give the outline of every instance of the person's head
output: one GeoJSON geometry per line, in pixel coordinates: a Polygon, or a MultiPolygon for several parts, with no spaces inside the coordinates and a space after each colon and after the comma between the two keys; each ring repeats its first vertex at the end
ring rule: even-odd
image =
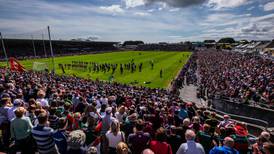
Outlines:
{"type": "Polygon", "coordinates": [[[58,122],[58,128],[61,129],[65,129],[67,126],[67,119],[63,117],[59,119],[58,122]]]}
{"type": "Polygon", "coordinates": [[[107,115],[111,115],[112,111],[112,107],[107,107],[106,110],[105,110],[107,115]]]}
{"type": "Polygon", "coordinates": [[[273,154],[274,152],[274,144],[272,143],[266,142],[265,144],[264,142],[263,149],[265,153],[266,154],[273,154]]]}
{"type": "Polygon", "coordinates": [[[117,134],[120,130],[120,126],[119,121],[115,120],[113,120],[110,127],[111,132],[115,135],[117,135],[117,134]]]}
{"type": "Polygon", "coordinates": [[[192,119],[192,123],[197,124],[201,123],[200,122],[200,118],[198,116],[194,116],[192,119]]]}
{"type": "Polygon", "coordinates": [[[157,141],[164,142],[165,141],[167,137],[166,132],[164,128],[160,127],[160,128],[156,130],[155,137],[157,141]]]}
{"type": "Polygon", "coordinates": [[[226,121],[230,120],[230,116],[229,115],[225,115],[224,114],[223,119],[226,121]]]}
{"type": "Polygon", "coordinates": [[[125,106],[121,106],[118,111],[120,114],[124,114],[125,110],[125,106]]]}
{"type": "Polygon", "coordinates": [[[190,124],[190,119],[189,118],[185,118],[183,121],[183,126],[188,127],[190,124]]]}
{"type": "Polygon", "coordinates": [[[129,153],[129,149],[126,143],[122,142],[118,143],[118,144],[116,148],[116,150],[117,154],[128,154],[129,153]]]}
{"type": "Polygon", "coordinates": [[[48,117],[48,116],[46,112],[41,112],[38,116],[38,120],[39,124],[43,125],[47,123],[48,117]]]}
{"type": "Polygon", "coordinates": [[[223,143],[224,145],[232,148],[234,145],[234,140],[230,137],[225,137],[223,143]]]}
{"type": "Polygon", "coordinates": [[[30,105],[35,105],[35,107],[37,103],[34,98],[30,98],[28,102],[30,107],[30,105]]]}
{"type": "Polygon", "coordinates": [[[45,92],[43,90],[39,90],[37,93],[37,96],[40,98],[44,98],[45,96],[45,92]]]}
{"type": "Polygon", "coordinates": [[[150,149],[146,149],[144,150],[143,150],[142,154],[156,154],[150,149]]]}
{"type": "Polygon", "coordinates": [[[74,119],[77,121],[79,121],[81,118],[81,113],[79,112],[75,112],[73,115],[74,119]]]}
{"type": "Polygon", "coordinates": [[[21,106],[23,103],[24,102],[20,99],[16,99],[13,101],[13,105],[16,107],[21,106]]]}
{"type": "Polygon", "coordinates": [[[210,125],[206,124],[205,125],[204,123],[203,128],[205,132],[209,132],[209,131],[211,127],[210,125]]]}
{"type": "Polygon", "coordinates": [[[266,131],[262,131],[264,132],[261,132],[260,136],[262,136],[269,141],[271,137],[270,133],[266,131]]]}
{"type": "Polygon", "coordinates": [[[11,104],[11,99],[9,97],[5,97],[1,99],[1,106],[5,106],[9,104],[11,104]]]}
{"type": "Polygon", "coordinates": [[[186,129],[185,138],[187,140],[195,140],[196,135],[194,131],[189,129],[187,131],[186,129]]]}
{"type": "Polygon", "coordinates": [[[97,154],[97,148],[94,146],[90,146],[87,151],[87,154],[97,154]]]}
{"type": "Polygon", "coordinates": [[[21,118],[24,114],[26,112],[25,108],[21,107],[19,107],[14,111],[16,118],[21,118]]]}
{"type": "Polygon", "coordinates": [[[81,130],[75,130],[71,132],[70,132],[67,140],[68,146],[69,148],[74,149],[80,149],[84,144],[86,140],[86,136],[84,132],[81,130]]]}
{"type": "Polygon", "coordinates": [[[136,127],[135,125],[137,131],[142,131],[144,127],[144,121],[142,119],[138,119],[136,123],[136,127]]]}

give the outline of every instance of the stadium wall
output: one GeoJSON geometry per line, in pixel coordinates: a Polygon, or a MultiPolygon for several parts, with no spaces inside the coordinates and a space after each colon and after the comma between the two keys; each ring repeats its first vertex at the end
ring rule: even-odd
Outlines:
{"type": "Polygon", "coordinates": [[[220,99],[214,99],[213,98],[212,103],[213,108],[227,113],[243,116],[248,117],[252,117],[248,120],[249,119],[242,119],[242,121],[255,124],[260,126],[264,125],[262,121],[252,120],[252,118],[259,119],[268,122],[268,127],[274,127],[274,111],[270,109],[262,108],[254,106],[252,106],[240,103],[233,102],[228,100],[220,99]]]}

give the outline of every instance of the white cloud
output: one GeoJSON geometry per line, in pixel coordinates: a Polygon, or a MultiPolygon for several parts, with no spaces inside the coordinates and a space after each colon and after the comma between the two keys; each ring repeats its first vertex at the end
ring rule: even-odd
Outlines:
{"type": "Polygon", "coordinates": [[[209,0],[208,5],[209,6],[215,9],[230,8],[232,8],[239,7],[239,6],[248,4],[248,1],[251,1],[249,0],[209,0]]]}
{"type": "Polygon", "coordinates": [[[152,14],[145,12],[135,12],[134,15],[139,16],[150,16],[152,14]]]}
{"type": "Polygon", "coordinates": [[[274,10],[274,2],[270,2],[264,5],[264,11],[269,11],[274,10]]]}
{"type": "Polygon", "coordinates": [[[250,11],[256,8],[255,7],[255,6],[252,6],[246,9],[249,11],[250,11]]]}
{"type": "Polygon", "coordinates": [[[170,12],[176,12],[180,10],[180,8],[173,8],[168,11],[170,12]]]}
{"type": "Polygon", "coordinates": [[[108,13],[110,13],[114,15],[124,13],[125,12],[121,7],[120,5],[112,5],[110,6],[101,6],[100,9],[107,12],[108,13]]]}
{"type": "Polygon", "coordinates": [[[125,4],[127,8],[132,8],[140,6],[145,5],[145,1],[143,0],[124,0],[125,4]]]}

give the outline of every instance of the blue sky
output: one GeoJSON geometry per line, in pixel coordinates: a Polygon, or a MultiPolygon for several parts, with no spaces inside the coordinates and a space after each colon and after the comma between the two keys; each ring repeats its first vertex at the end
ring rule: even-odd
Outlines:
{"type": "Polygon", "coordinates": [[[222,37],[233,37],[237,39],[246,39],[250,40],[257,39],[263,40],[274,39],[274,0],[0,0],[0,31],[5,37],[16,36],[13,34],[36,35],[40,35],[42,30],[44,31],[47,25],[51,25],[52,35],[54,39],[65,39],[94,37],[102,41],[142,40],[146,42],[157,42],[161,41],[170,42],[177,42],[189,40],[192,41],[200,41],[206,39],[214,39],[218,40],[222,37]]]}

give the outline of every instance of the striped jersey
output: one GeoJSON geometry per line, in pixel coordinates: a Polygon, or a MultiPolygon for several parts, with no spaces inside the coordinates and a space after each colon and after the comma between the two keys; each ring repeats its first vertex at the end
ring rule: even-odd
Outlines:
{"type": "Polygon", "coordinates": [[[39,153],[44,154],[44,153],[48,153],[54,150],[55,148],[55,143],[52,135],[53,135],[54,132],[52,128],[44,126],[45,125],[38,125],[32,129],[32,134],[34,139],[35,139],[39,153]]]}

